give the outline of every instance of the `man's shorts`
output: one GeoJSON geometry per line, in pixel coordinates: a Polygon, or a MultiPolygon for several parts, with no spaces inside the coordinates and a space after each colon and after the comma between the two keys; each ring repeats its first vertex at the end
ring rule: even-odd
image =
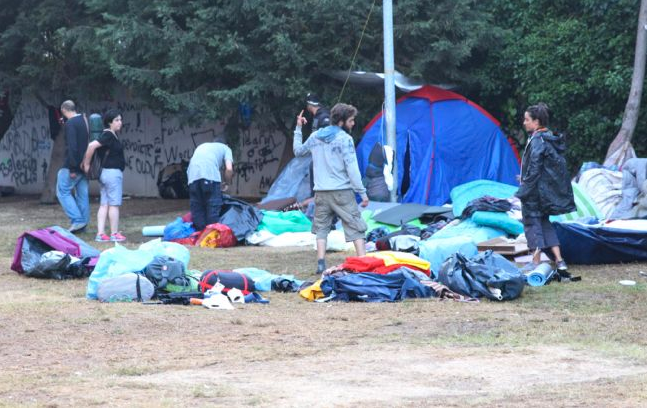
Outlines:
{"type": "Polygon", "coordinates": [[[103,168],[99,179],[101,188],[100,195],[100,205],[119,206],[122,204],[123,173],[123,172],[119,169],[103,168]]]}
{"type": "Polygon", "coordinates": [[[365,238],[367,226],[360,214],[353,190],[349,189],[345,190],[323,191],[315,191],[315,213],[312,231],[316,236],[317,239],[326,239],[330,231],[334,216],[336,215],[341,219],[346,241],[349,242],[365,238]]]}
{"type": "Polygon", "coordinates": [[[526,237],[528,248],[533,251],[538,248],[543,250],[555,246],[559,246],[559,241],[555,230],[550,221],[548,215],[541,217],[530,217],[524,216],[522,220],[524,227],[524,232],[526,237]]]}

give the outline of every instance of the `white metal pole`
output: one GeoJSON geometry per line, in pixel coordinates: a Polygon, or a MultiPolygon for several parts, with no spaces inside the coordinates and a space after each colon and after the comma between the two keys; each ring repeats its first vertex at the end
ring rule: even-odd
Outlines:
{"type": "Polygon", "coordinates": [[[393,168],[393,188],[390,193],[390,198],[391,202],[397,202],[398,194],[398,174],[396,144],[396,123],[395,100],[394,67],[393,26],[393,13],[392,0],[383,0],[383,26],[384,48],[385,110],[385,114],[384,118],[386,125],[387,145],[391,147],[394,153],[393,168]]]}

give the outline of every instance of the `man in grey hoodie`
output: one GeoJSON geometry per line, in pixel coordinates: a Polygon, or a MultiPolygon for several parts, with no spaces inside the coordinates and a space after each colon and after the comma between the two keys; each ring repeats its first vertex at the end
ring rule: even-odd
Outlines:
{"type": "Polygon", "coordinates": [[[360,205],[365,208],[368,204],[368,198],[361,179],[352,137],[348,134],[354,125],[357,109],[350,105],[338,103],[331,110],[330,126],[316,130],[304,144],[302,140],[302,126],[308,122],[301,111],[297,118],[297,123],[294,133],[293,150],[296,157],[312,154],[314,169],[315,213],[312,231],[316,235],[318,260],[317,273],[323,272],[326,268],[325,260],[326,242],[333,218],[336,214],[341,220],[347,242],[353,242],[358,257],[365,255],[365,234],[367,227],[360,214],[355,198],[355,193],[360,194],[362,201],[360,205]]]}

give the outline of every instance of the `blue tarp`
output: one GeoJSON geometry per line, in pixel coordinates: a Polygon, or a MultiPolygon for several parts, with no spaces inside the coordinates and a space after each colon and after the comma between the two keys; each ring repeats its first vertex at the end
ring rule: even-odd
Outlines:
{"type": "MultiPolygon", "coordinates": [[[[482,179],[493,180],[517,186],[516,177],[520,172],[518,157],[495,120],[479,106],[457,94],[430,86],[426,86],[408,94],[400,99],[396,107],[396,145],[399,196],[404,204],[409,202],[431,205],[442,205],[449,201],[451,188],[473,180],[482,179]],[[411,185],[402,197],[401,190],[405,173],[411,185]],[[405,162],[406,155],[410,158],[405,162]]],[[[386,144],[383,120],[381,114],[368,125],[362,139],[357,148],[357,154],[360,170],[363,176],[368,165],[368,157],[375,143],[386,144]]]]}
{"type": "Polygon", "coordinates": [[[605,264],[625,262],[643,261],[647,260],[647,231],[630,230],[586,225],[574,222],[554,222],[561,249],[561,253],[566,263],[579,264],[605,264]]]}
{"type": "Polygon", "coordinates": [[[433,296],[431,288],[421,284],[414,274],[403,268],[397,270],[385,275],[366,273],[351,274],[339,277],[326,276],[321,283],[321,289],[325,297],[334,295],[334,300],[343,301],[390,302],[402,300],[408,298],[427,298],[433,296]]]}

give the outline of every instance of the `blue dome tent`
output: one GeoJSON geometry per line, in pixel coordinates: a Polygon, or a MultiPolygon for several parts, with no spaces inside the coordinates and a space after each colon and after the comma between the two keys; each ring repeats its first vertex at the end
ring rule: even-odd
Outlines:
{"type": "MultiPolygon", "coordinates": [[[[417,203],[429,205],[441,205],[449,201],[451,188],[476,179],[486,179],[517,186],[516,176],[520,173],[519,152],[499,128],[499,122],[480,106],[457,93],[426,85],[401,97],[396,104],[396,151],[398,170],[398,196],[403,203],[417,203]]],[[[357,147],[357,156],[361,173],[365,175],[370,154],[376,143],[386,144],[386,131],[381,112],[365,127],[363,137],[357,147]]]]}

